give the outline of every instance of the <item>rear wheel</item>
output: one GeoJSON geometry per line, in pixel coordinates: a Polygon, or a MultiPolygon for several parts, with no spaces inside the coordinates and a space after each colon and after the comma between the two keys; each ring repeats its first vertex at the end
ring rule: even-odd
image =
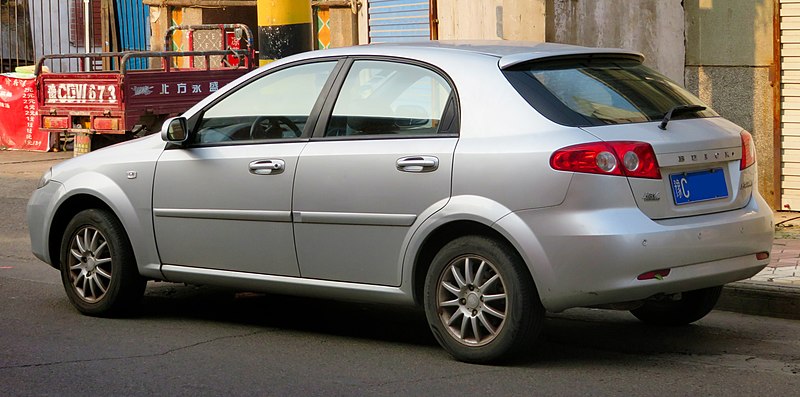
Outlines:
{"type": "Polygon", "coordinates": [[[630,311],[632,314],[643,322],[658,325],[667,325],[672,326],[688,324],[699,320],[707,315],[715,306],[720,296],[722,290],[722,286],[714,287],[686,292],[682,293],[680,299],[674,300],[666,299],[649,301],[639,308],[630,311]]]}
{"type": "Polygon", "coordinates": [[[122,226],[118,219],[108,211],[90,208],[79,213],[68,224],[62,239],[60,261],[62,281],[71,303],[82,313],[94,316],[113,316],[123,314],[134,308],[144,293],[146,281],[138,273],[132,249],[122,226]]]}
{"type": "Polygon", "coordinates": [[[425,285],[424,305],[428,322],[437,341],[455,358],[462,361],[477,363],[488,363],[504,361],[529,352],[541,331],[545,313],[534,284],[524,264],[515,251],[498,241],[479,236],[467,236],[456,239],[445,245],[435,257],[428,272],[425,285]]]}

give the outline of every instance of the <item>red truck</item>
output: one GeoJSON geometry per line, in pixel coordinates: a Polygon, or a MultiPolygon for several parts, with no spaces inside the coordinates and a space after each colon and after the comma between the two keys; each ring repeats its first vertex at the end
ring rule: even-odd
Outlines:
{"type": "MultiPolygon", "coordinates": [[[[48,55],[39,60],[36,67],[38,104],[41,130],[53,133],[64,133],[68,136],[76,136],[76,145],[86,146],[90,138],[94,149],[127,139],[159,131],[164,120],[179,114],[218,89],[254,68],[254,55],[251,30],[242,24],[174,26],[165,34],[165,48],[170,48],[173,32],[180,30],[189,32],[189,46],[191,50],[193,33],[198,30],[221,30],[222,50],[198,51],[133,51],[106,53],[48,55]],[[58,73],[41,73],[46,61],[70,58],[104,66],[100,71],[58,73]],[[129,66],[137,62],[141,64],[143,59],[160,61],[159,67],[136,70],[129,66]]],[[[82,147],[80,151],[89,151],[89,147],[82,147]]]]}

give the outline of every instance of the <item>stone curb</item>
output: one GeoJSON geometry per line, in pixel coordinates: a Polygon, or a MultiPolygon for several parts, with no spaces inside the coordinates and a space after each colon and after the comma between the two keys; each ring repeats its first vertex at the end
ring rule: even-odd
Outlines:
{"type": "Polygon", "coordinates": [[[786,286],[769,283],[750,281],[746,280],[729,284],[724,287],[722,294],[715,308],[717,310],[730,311],[745,314],[790,319],[796,320],[800,319],[800,289],[796,286],[786,286]]]}

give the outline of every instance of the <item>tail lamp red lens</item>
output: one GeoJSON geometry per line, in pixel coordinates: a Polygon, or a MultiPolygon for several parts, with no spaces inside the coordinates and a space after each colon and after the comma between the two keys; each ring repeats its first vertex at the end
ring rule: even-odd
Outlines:
{"type": "Polygon", "coordinates": [[[93,126],[94,130],[118,130],[120,123],[120,118],[104,118],[98,117],[94,119],[93,126]]]}
{"type": "Polygon", "coordinates": [[[662,269],[648,272],[641,274],[636,278],[639,280],[648,280],[655,279],[660,280],[666,277],[670,274],[670,269],[662,269]]]}
{"type": "Polygon", "coordinates": [[[740,133],[742,146],[741,145],[742,156],[740,164],[740,170],[743,170],[755,164],[756,160],[756,154],[755,147],[753,141],[752,135],[747,131],[743,131],[740,133]]]}
{"type": "Polygon", "coordinates": [[[626,141],[611,141],[609,142],[597,142],[574,145],[557,150],[550,158],[550,166],[556,170],[598,174],[623,176],[652,179],[662,179],[654,150],[650,144],[644,142],[626,141]]]}
{"type": "Polygon", "coordinates": [[[48,129],[66,129],[70,128],[70,121],[68,116],[42,116],[42,124],[43,128],[48,129]]]}

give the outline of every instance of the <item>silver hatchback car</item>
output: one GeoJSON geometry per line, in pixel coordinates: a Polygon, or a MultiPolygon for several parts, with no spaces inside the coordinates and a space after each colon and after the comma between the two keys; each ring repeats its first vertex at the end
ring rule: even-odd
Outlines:
{"type": "Polygon", "coordinates": [[[128,313],[140,299],[149,279],[334,299],[423,306],[435,338],[456,359],[481,363],[502,361],[531,350],[548,312],[583,306],[621,308],[648,323],[671,325],[691,323],[711,312],[724,284],[753,276],[768,263],[772,237],[772,212],[757,191],[754,143],[749,132],[722,118],[681,87],[642,65],[642,55],[628,51],[536,43],[434,42],[421,44],[365,46],[305,53],[274,62],[232,82],[179,117],[165,121],[162,133],[97,151],[57,165],[43,176],[27,207],[34,255],[60,270],[68,298],[80,312],[100,317],[128,313]]]}

